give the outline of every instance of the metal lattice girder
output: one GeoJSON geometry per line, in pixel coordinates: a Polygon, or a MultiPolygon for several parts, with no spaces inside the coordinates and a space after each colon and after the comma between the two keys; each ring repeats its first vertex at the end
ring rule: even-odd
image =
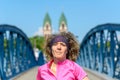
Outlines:
{"type": "Polygon", "coordinates": [[[4,72],[3,69],[4,71],[3,67],[4,68],[3,64],[4,60],[3,58],[4,54],[4,44],[3,43],[4,39],[3,34],[4,33],[0,32],[0,73],[1,79],[4,79],[6,77],[4,72]]]}
{"type": "Polygon", "coordinates": [[[36,62],[34,54],[33,49],[28,38],[23,32],[23,31],[16,27],[11,25],[0,25],[0,76],[2,80],[6,80],[10,79],[10,78],[15,76],[20,73],[26,71],[26,70],[31,68],[37,65],[36,62]]]}
{"type": "Polygon", "coordinates": [[[104,25],[99,25],[90,30],[83,39],[82,43],[81,41],[80,52],[80,57],[78,57],[82,59],[77,59],[81,62],[76,61],[83,66],[88,68],[93,69],[101,73],[105,73],[105,74],[110,76],[113,77],[120,78],[120,42],[119,38],[120,32],[120,24],[102,24],[104,25]],[[87,67],[86,65],[87,62],[87,67]]]}

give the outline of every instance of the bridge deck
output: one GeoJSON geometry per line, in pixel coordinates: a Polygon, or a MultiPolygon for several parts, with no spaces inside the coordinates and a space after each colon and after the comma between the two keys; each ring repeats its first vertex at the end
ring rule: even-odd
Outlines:
{"type": "Polygon", "coordinates": [[[35,67],[31,69],[17,76],[12,79],[13,80],[36,80],[36,76],[38,67],[35,67]]]}
{"type": "MultiPolygon", "coordinates": [[[[35,67],[17,76],[13,79],[11,80],[36,80],[36,76],[38,67],[35,67]]],[[[97,73],[99,72],[92,71],[88,69],[85,69],[85,70],[87,73],[90,80],[116,80],[118,79],[114,79],[110,78],[107,76],[103,74],[97,73]]]]}

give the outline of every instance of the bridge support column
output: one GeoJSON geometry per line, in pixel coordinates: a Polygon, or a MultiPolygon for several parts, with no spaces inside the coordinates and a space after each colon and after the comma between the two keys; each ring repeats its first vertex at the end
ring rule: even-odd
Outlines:
{"type": "Polygon", "coordinates": [[[103,41],[104,35],[103,37],[104,34],[102,30],[100,33],[100,59],[99,72],[102,73],[103,71],[104,59],[104,49],[103,51],[104,45],[103,41]]]}
{"type": "Polygon", "coordinates": [[[5,80],[6,78],[4,71],[4,38],[3,33],[0,32],[0,76],[2,80],[5,80]]]}
{"type": "Polygon", "coordinates": [[[109,32],[111,33],[110,36],[111,41],[110,42],[110,46],[111,44],[110,49],[110,64],[111,62],[110,67],[110,73],[109,71],[110,76],[114,77],[115,72],[115,68],[114,64],[115,66],[114,59],[114,55],[115,43],[114,36],[115,32],[113,31],[109,32]]]}

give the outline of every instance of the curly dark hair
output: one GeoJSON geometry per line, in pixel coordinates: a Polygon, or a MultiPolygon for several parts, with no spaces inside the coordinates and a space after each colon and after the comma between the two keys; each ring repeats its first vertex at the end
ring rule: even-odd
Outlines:
{"type": "Polygon", "coordinates": [[[69,46],[68,52],[66,56],[68,57],[66,58],[71,60],[74,61],[77,59],[79,52],[79,44],[75,36],[70,32],[62,32],[58,34],[54,34],[48,37],[45,42],[45,49],[44,47],[45,50],[44,51],[46,58],[48,61],[54,58],[53,57],[53,56],[51,52],[52,52],[51,49],[51,44],[50,43],[52,39],[53,41],[53,38],[59,35],[65,37],[67,39],[69,46]]]}

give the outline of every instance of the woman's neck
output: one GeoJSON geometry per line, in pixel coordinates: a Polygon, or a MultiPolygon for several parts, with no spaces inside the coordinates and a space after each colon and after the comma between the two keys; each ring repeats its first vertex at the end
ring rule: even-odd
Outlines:
{"type": "Polygon", "coordinates": [[[55,61],[53,61],[50,68],[52,73],[56,76],[57,66],[54,62],[55,61]]]}
{"type": "Polygon", "coordinates": [[[62,62],[66,60],[66,58],[64,59],[58,59],[54,58],[54,62],[53,60],[54,64],[59,64],[57,63],[62,62]]]}

